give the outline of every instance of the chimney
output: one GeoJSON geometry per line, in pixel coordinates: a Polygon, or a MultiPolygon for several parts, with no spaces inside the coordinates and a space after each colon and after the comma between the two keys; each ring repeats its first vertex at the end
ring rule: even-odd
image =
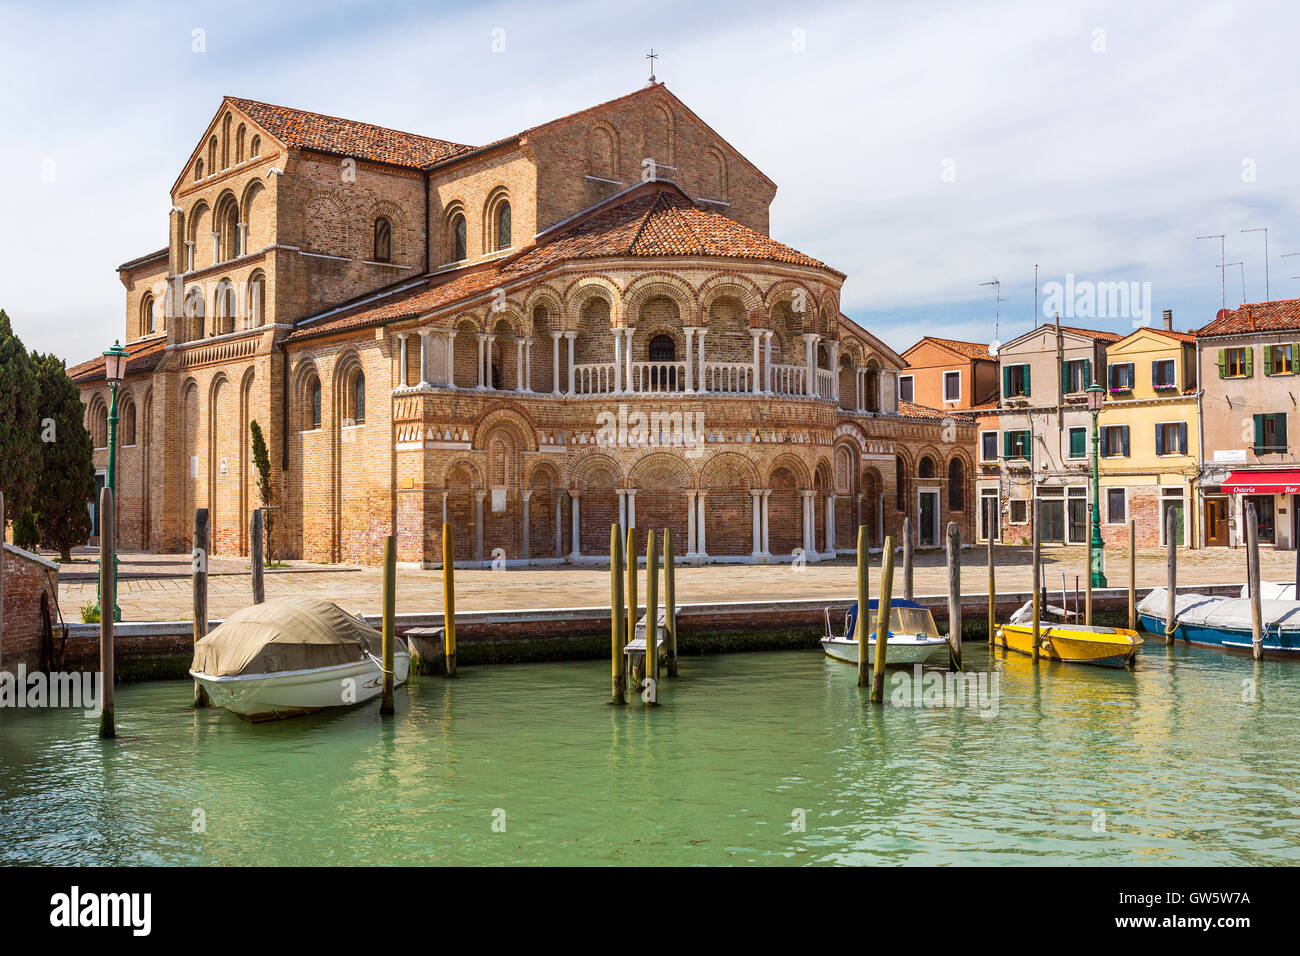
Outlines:
{"type": "Polygon", "coordinates": [[[1172,331],[1173,327],[1172,310],[1166,308],[1163,312],[1163,328],[1168,331],[1172,331]]]}

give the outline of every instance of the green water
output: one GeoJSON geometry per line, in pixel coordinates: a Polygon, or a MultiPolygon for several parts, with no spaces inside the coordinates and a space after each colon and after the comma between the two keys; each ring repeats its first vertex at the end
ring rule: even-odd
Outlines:
{"type": "Polygon", "coordinates": [[[596,662],[466,668],[457,681],[418,676],[398,696],[398,716],[381,721],[376,702],[344,712],[253,726],[223,712],[192,710],[188,682],[139,683],[118,689],[118,741],[102,744],[82,711],[0,712],[0,861],[63,864],[673,864],[948,863],[1227,864],[1300,862],[1298,801],[1300,662],[1262,662],[1209,649],[1172,648],[1148,640],[1134,672],[1054,665],[967,644],[967,671],[996,669],[1001,677],[995,717],[971,708],[870,708],[856,686],[856,671],[812,651],[683,658],[681,678],[664,682],[658,709],[607,706],[607,665],[596,662]],[[206,831],[194,833],[195,810],[201,810],[206,831]]]}

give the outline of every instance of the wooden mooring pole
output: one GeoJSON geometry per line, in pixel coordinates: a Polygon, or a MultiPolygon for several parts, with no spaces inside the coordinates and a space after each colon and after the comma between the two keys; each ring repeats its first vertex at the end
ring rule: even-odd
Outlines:
{"type": "Polygon", "coordinates": [[[882,556],[882,570],[876,636],[875,658],[870,698],[871,704],[883,704],[884,679],[887,656],[887,645],[892,603],[892,593],[894,566],[893,536],[886,536],[882,556]]]}
{"type": "Polygon", "coordinates": [[[657,689],[659,672],[658,625],[658,580],[659,576],[658,543],[658,535],[652,528],[648,534],[646,553],[646,637],[645,680],[643,690],[643,700],[647,706],[657,706],[657,689]]]}
{"type": "Polygon", "coordinates": [[[1171,507],[1167,512],[1165,523],[1167,554],[1167,616],[1165,630],[1166,644],[1173,644],[1176,627],[1177,567],[1176,512],[1171,507]]]}
{"type": "Polygon", "coordinates": [[[383,602],[381,639],[382,675],[382,691],[380,712],[381,716],[390,716],[395,713],[394,698],[394,666],[396,563],[395,540],[391,534],[385,537],[383,552],[383,570],[382,574],[383,602]]]}
{"type": "Polygon", "coordinates": [[[868,527],[859,525],[857,541],[857,612],[855,618],[855,625],[859,656],[858,667],[858,687],[871,687],[870,679],[869,632],[870,619],[869,614],[869,544],[868,527]]]}
{"type": "Polygon", "coordinates": [[[991,531],[987,543],[988,600],[987,616],[988,620],[988,632],[987,639],[989,648],[993,646],[996,627],[996,590],[994,544],[991,531]]]}
{"type": "Polygon", "coordinates": [[[626,705],[624,624],[626,612],[624,605],[622,541],[619,524],[612,524],[610,546],[611,592],[611,697],[609,703],[613,705],[626,705]]]}
{"type": "Polygon", "coordinates": [[[1136,605],[1136,524],[1134,519],[1130,519],[1128,524],[1129,538],[1128,597],[1128,628],[1135,631],[1137,626],[1136,605]]]}
{"type": "Polygon", "coordinates": [[[265,599],[264,574],[263,521],[262,508],[257,508],[252,511],[250,530],[250,551],[252,600],[254,604],[264,603],[265,599]]]}
{"type": "Polygon", "coordinates": [[[1031,566],[1033,579],[1032,614],[1032,656],[1035,661],[1039,660],[1041,652],[1040,648],[1041,642],[1041,567],[1039,523],[1035,514],[1032,521],[1031,550],[1031,566]]]}
{"type": "MultiPolygon", "coordinates": [[[[99,736],[103,739],[115,739],[114,678],[114,609],[116,596],[114,538],[114,506],[112,490],[105,486],[100,492],[100,610],[100,640],[101,710],[99,736]]],[[[0,550],[3,550],[3,513],[0,511],[0,550]]]]}
{"type": "Polygon", "coordinates": [[[1252,655],[1254,660],[1262,660],[1263,635],[1257,518],[1255,502],[1247,501],[1245,507],[1245,517],[1247,548],[1247,565],[1251,607],[1252,631],[1252,655]]]}
{"type": "MultiPolygon", "coordinates": [[[[627,609],[625,633],[627,641],[635,639],[635,631],[638,620],[637,554],[636,533],[634,528],[629,527],[626,532],[626,545],[624,551],[626,566],[626,585],[625,592],[628,605],[627,609]]],[[[633,676],[633,687],[639,684],[633,676]]]]}
{"type": "MultiPolygon", "coordinates": [[[[192,615],[194,644],[207,635],[208,626],[208,567],[210,527],[208,509],[201,508],[195,510],[194,521],[192,563],[192,615]]],[[[211,704],[206,690],[196,681],[194,685],[194,707],[205,708],[211,704]]]]}
{"type": "Polygon", "coordinates": [[[666,672],[668,677],[676,677],[678,673],[675,585],[675,564],[674,547],[671,528],[665,528],[664,533],[663,555],[664,571],[664,589],[667,642],[666,672]]]}
{"type": "MultiPolygon", "coordinates": [[[[1093,595],[1091,567],[1084,576],[1085,580],[1084,615],[1084,621],[1085,625],[1091,626],[1093,621],[1093,595]]],[[[1077,594],[1077,576],[1076,578],[1076,596],[1077,594]]]]}
{"type": "Polygon", "coordinates": [[[960,533],[956,522],[949,522],[946,533],[949,636],[950,652],[950,668],[955,671],[963,671],[961,645],[962,635],[960,533]]]}
{"type": "Polygon", "coordinates": [[[456,676],[455,600],[454,571],[454,542],[453,527],[449,522],[443,525],[443,573],[444,607],[445,663],[445,676],[452,679],[456,676]]]}
{"type": "Polygon", "coordinates": [[[904,578],[903,587],[903,598],[909,601],[913,600],[914,559],[913,552],[913,544],[912,523],[910,517],[905,517],[903,524],[903,574],[904,578]]]}

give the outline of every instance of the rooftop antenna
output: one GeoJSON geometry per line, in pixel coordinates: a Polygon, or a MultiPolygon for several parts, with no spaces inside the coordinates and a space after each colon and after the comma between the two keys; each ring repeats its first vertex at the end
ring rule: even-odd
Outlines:
{"type": "Polygon", "coordinates": [[[1222,234],[1214,235],[1198,236],[1197,239],[1208,239],[1219,238],[1221,242],[1221,308],[1226,310],[1226,283],[1224,278],[1226,267],[1226,236],[1222,234]]]}
{"type": "Polygon", "coordinates": [[[990,281],[978,283],[981,287],[988,286],[993,286],[995,289],[995,334],[989,348],[990,354],[996,357],[1000,348],[1000,344],[998,337],[1000,317],[1000,302],[1004,300],[1000,295],[1000,281],[995,277],[990,281]]]}
{"type": "Polygon", "coordinates": [[[653,47],[645,57],[651,61],[651,70],[648,83],[653,84],[657,81],[654,72],[655,61],[659,55],[654,52],[653,47]]]}
{"type": "Polygon", "coordinates": [[[1237,266],[1241,267],[1242,293],[1242,303],[1245,304],[1246,292],[1244,274],[1244,262],[1239,261],[1232,263],[1226,263],[1223,268],[1225,269],[1233,266],[1237,266]]]}
{"type": "Polygon", "coordinates": [[[1257,227],[1259,228],[1245,229],[1241,230],[1242,233],[1257,232],[1264,232],[1265,260],[1266,295],[1265,302],[1271,301],[1269,286],[1268,251],[1268,231],[1267,227],[1257,227]]]}
{"type": "MultiPolygon", "coordinates": [[[[1288,254],[1283,254],[1280,258],[1285,258],[1289,257],[1300,256],[1300,253],[1290,253],[1288,254]]],[[[1300,279],[1300,276],[1292,276],[1291,279],[1300,279]]]]}

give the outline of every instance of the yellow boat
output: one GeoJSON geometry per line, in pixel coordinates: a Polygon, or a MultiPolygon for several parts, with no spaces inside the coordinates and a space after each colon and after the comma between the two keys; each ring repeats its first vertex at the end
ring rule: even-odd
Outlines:
{"type": "MultiPolygon", "coordinates": [[[[1045,621],[1040,619],[1040,656],[1051,660],[1111,667],[1122,667],[1133,663],[1143,638],[1135,631],[1130,629],[1045,621]]],[[[1032,620],[1024,620],[1026,612],[1032,614],[1032,606],[1028,604],[1013,615],[1009,622],[999,628],[995,637],[995,645],[1027,655],[1033,654],[1033,633],[1032,620]]]]}

